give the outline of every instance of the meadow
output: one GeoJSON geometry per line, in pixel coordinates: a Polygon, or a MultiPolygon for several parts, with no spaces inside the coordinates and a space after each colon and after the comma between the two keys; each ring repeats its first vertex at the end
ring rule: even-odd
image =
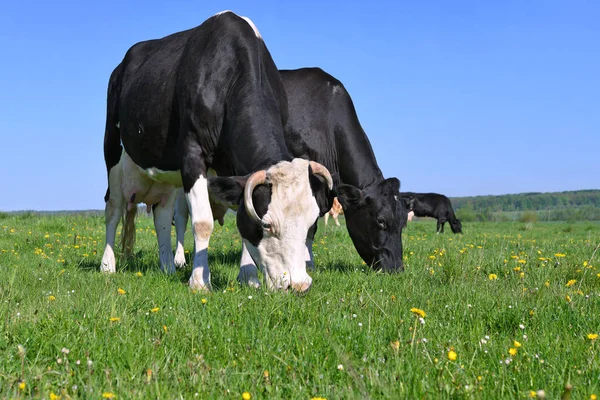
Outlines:
{"type": "MultiPolygon", "coordinates": [[[[104,244],[103,217],[70,215],[50,216],[1,214],[0,223],[0,398],[117,398],[348,399],[479,398],[510,399],[536,397],[559,398],[568,384],[572,386],[572,399],[594,399],[600,392],[599,332],[600,328],[600,223],[464,223],[464,235],[436,234],[434,220],[411,222],[403,232],[405,273],[389,275],[373,271],[360,260],[344,227],[320,225],[313,247],[317,269],[311,273],[314,285],[308,294],[277,293],[240,286],[236,281],[241,240],[230,215],[223,227],[216,225],[209,250],[214,291],[193,293],[186,285],[190,268],[167,276],[159,271],[156,239],[151,218],[139,217],[136,249],[133,259],[118,259],[117,274],[107,275],[98,272],[104,244]]],[[[193,249],[189,232],[185,249],[193,249]]]]}

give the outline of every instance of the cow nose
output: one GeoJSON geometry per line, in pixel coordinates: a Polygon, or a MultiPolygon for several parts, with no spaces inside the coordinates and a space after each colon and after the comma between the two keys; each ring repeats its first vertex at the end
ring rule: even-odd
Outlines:
{"type": "Polygon", "coordinates": [[[380,265],[382,269],[387,272],[400,272],[404,271],[404,268],[401,256],[397,257],[390,251],[384,249],[380,255],[380,265]]]}
{"type": "Polygon", "coordinates": [[[293,282],[291,286],[293,291],[296,292],[303,294],[309,292],[307,291],[311,288],[312,282],[312,278],[308,277],[306,277],[308,278],[299,282],[293,282]]]}

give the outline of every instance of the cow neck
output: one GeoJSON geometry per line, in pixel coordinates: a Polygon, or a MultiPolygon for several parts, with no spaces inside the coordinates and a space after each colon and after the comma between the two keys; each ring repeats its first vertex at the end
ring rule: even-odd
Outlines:
{"type": "Polygon", "coordinates": [[[341,182],[347,184],[363,189],[383,181],[383,175],[378,165],[370,143],[365,133],[361,129],[360,134],[346,135],[336,135],[338,154],[337,161],[341,182]]]}

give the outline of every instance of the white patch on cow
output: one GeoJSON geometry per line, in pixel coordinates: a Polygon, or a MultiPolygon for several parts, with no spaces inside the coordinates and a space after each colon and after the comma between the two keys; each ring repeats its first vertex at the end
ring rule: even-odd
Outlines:
{"type": "Polygon", "coordinates": [[[105,223],[106,229],[105,248],[101,262],[101,272],[115,273],[116,269],[116,262],[114,253],[114,249],[116,233],[117,228],[124,211],[126,202],[123,194],[121,185],[122,181],[122,171],[120,163],[110,169],[109,174],[109,182],[110,196],[105,206],[105,223]]]}
{"type": "Polygon", "coordinates": [[[412,221],[414,216],[414,211],[410,211],[409,213],[408,211],[407,218],[408,221],[412,221]]]}
{"type": "Polygon", "coordinates": [[[283,161],[273,166],[267,170],[267,177],[271,183],[271,200],[267,212],[262,219],[271,225],[270,229],[264,230],[262,239],[257,247],[247,242],[248,251],[263,271],[267,285],[271,289],[285,289],[289,287],[302,292],[307,290],[312,282],[312,278],[306,273],[305,252],[305,242],[309,228],[313,225],[319,214],[319,208],[310,188],[308,169],[309,161],[297,158],[290,162],[283,161]]]}
{"type": "Polygon", "coordinates": [[[210,290],[210,271],[208,265],[208,248],[210,236],[214,227],[212,212],[210,207],[207,180],[204,176],[200,176],[196,181],[189,192],[186,196],[192,220],[192,230],[194,237],[194,259],[192,273],[189,282],[191,289],[210,290]]]}
{"type": "Polygon", "coordinates": [[[116,126],[119,130],[120,127],[120,121],[116,123],[116,126]]]}
{"type": "Polygon", "coordinates": [[[258,270],[250,254],[247,249],[246,240],[243,240],[242,249],[242,253],[240,263],[240,270],[237,279],[240,284],[246,284],[252,287],[259,288],[260,286],[260,281],[258,275],[258,270]]]}
{"type": "Polygon", "coordinates": [[[177,189],[177,197],[175,203],[175,210],[174,221],[176,233],[177,245],[174,260],[175,267],[182,267],[186,265],[184,246],[184,240],[185,232],[188,220],[189,209],[183,188],[177,189]]]}

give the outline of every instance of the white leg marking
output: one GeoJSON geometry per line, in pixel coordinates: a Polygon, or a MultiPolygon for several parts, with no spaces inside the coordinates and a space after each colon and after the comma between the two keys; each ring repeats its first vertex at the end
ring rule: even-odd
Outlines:
{"type": "Polygon", "coordinates": [[[177,191],[173,189],[164,203],[159,203],[153,210],[155,229],[157,233],[157,237],[159,249],[159,253],[161,268],[164,272],[173,273],[175,270],[171,242],[171,225],[173,220],[174,206],[175,198],[177,191]]]}
{"type": "Polygon", "coordinates": [[[258,269],[248,251],[246,244],[246,240],[243,240],[242,248],[242,252],[240,264],[240,270],[237,279],[241,284],[246,284],[253,287],[258,288],[260,287],[260,283],[258,275],[258,269]]]}
{"type": "Polygon", "coordinates": [[[191,215],[195,247],[194,252],[194,257],[193,268],[189,283],[190,287],[194,289],[206,290],[210,290],[210,272],[208,264],[208,256],[207,252],[210,236],[213,230],[214,223],[209,200],[207,181],[206,177],[200,176],[196,181],[190,191],[186,196],[191,215]]]}
{"type": "Polygon", "coordinates": [[[175,208],[175,215],[174,220],[176,232],[177,244],[175,256],[174,260],[175,266],[179,268],[183,267],[186,263],[184,247],[184,240],[185,232],[188,221],[189,210],[185,194],[182,188],[178,190],[175,208]]]}
{"type": "Polygon", "coordinates": [[[324,216],[324,222],[326,226],[328,225],[329,213],[328,211],[324,216]]]}
{"type": "Polygon", "coordinates": [[[313,252],[312,248],[313,242],[313,241],[307,238],[306,241],[306,249],[305,254],[306,268],[309,270],[314,270],[315,268],[313,252]]]}
{"type": "Polygon", "coordinates": [[[114,250],[116,231],[120,220],[123,214],[125,206],[125,201],[121,187],[122,175],[120,162],[109,171],[109,182],[110,196],[106,204],[105,209],[106,241],[105,248],[101,263],[101,272],[115,273],[116,269],[116,264],[114,250]]]}

